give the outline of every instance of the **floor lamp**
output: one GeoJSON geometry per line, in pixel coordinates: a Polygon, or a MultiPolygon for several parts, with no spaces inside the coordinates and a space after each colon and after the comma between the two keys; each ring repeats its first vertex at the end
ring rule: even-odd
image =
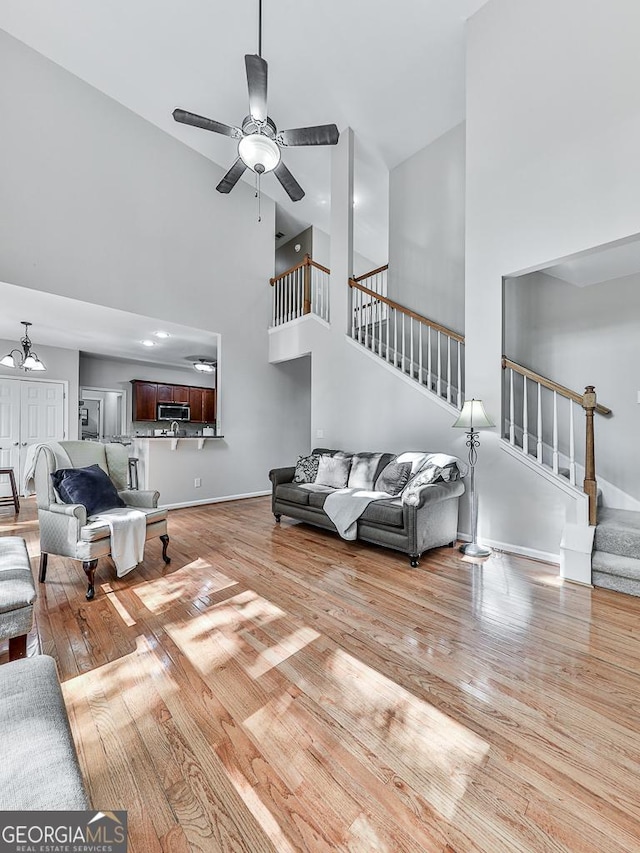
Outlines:
{"type": "Polygon", "coordinates": [[[466,444],[469,449],[468,459],[470,468],[471,500],[471,530],[472,542],[461,545],[460,550],[463,554],[472,557],[485,557],[490,556],[492,550],[477,544],[477,498],[475,488],[475,467],[477,459],[477,449],[480,444],[478,437],[478,430],[492,428],[496,425],[489,418],[481,400],[473,399],[465,402],[458,418],[452,426],[456,428],[462,428],[466,430],[467,438],[466,444]]]}

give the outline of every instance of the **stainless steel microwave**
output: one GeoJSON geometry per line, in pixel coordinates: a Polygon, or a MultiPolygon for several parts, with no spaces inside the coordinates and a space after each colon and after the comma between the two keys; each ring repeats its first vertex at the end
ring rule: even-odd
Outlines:
{"type": "Polygon", "coordinates": [[[157,421],[190,421],[190,408],[188,405],[175,403],[157,403],[157,421]]]}

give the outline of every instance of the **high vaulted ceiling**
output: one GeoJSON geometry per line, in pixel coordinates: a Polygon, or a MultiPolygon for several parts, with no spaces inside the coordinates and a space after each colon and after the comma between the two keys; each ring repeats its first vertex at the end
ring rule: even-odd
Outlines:
{"type": "MultiPolygon", "coordinates": [[[[263,0],[263,55],[269,64],[269,113],[280,128],[335,122],[340,130],[350,125],[356,133],[355,218],[356,249],[377,263],[386,261],[387,171],[463,120],[465,107],[464,84],[465,20],[488,0],[395,0],[394,4],[362,0],[263,0]]],[[[184,4],[169,0],[1,0],[0,19],[1,28],[226,169],[236,157],[234,140],[174,123],[170,113],[177,106],[229,124],[239,124],[248,111],[243,54],[257,52],[258,0],[188,0],[184,4]]],[[[306,191],[306,198],[293,205],[271,175],[263,180],[263,190],[277,202],[288,229],[314,224],[329,232],[330,149],[286,149],[283,159],[306,191]]],[[[219,177],[212,174],[212,193],[219,177]]]]}

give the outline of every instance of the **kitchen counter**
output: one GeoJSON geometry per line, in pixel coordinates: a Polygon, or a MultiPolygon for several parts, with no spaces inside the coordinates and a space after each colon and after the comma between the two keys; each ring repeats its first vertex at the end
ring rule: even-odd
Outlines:
{"type": "Polygon", "coordinates": [[[202,449],[205,442],[224,439],[224,435],[206,436],[181,436],[167,435],[165,436],[135,436],[135,442],[146,441],[171,441],[171,450],[176,450],[180,442],[197,442],[198,449],[202,449]]]}

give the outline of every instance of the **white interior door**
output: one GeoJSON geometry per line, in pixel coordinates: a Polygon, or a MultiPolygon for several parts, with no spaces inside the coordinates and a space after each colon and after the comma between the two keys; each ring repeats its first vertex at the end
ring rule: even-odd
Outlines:
{"type": "Polygon", "coordinates": [[[33,381],[24,380],[20,382],[21,387],[20,422],[20,456],[19,471],[21,484],[27,449],[31,444],[62,440],[64,436],[64,387],[62,383],[33,381]]]}
{"type": "MultiPolygon", "coordinates": [[[[13,467],[17,483],[20,464],[20,439],[21,385],[19,381],[4,379],[0,379],[0,467],[13,467]]],[[[8,475],[0,475],[0,496],[6,496],[12,494],[8,475]]]]}

